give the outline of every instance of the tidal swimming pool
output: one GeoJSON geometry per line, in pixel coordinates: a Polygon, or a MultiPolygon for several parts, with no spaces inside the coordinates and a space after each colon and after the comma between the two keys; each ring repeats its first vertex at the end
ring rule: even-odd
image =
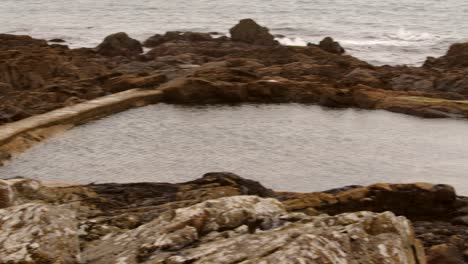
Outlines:
{"type": "Polygon", "coordinates": [[[311,105],[289,104],[191,107],[158,104],[134,109],[83,125],[37,145],[0,169],[0,177],[4,178],[17,176],[84,183],[123,182],[181,182],[201,177],[204,173],[216,171],[227,171],[259,181],[265,186],[278,190],[306,192],[323,190],[355,184],[364,185],[380,182],[400,183],[405,182],[426,182],[452,184],[460,194],[468,195],[468,121],[449,119],[425,119],[382,111],[372,111],[351,109],[333,110],[311,105]]]}

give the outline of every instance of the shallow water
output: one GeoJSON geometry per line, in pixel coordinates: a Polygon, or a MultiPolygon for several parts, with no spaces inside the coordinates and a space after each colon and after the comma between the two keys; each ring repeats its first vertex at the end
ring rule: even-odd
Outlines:
{"type": "Polygon", "coordinates": [[[250,17],[269,27],[274,34],[283,34],[292,38],[284,43],[303,45],[308,41],[316,43],[325,36],[335,37],[351,54],[375,64],[421,64],[427,56],[441,56],[453,42],[468,41],[468,29],[465,25],[468,2],[464,0],[389,0],[385,1],[363,0],[318,0],[314,1],[294,0],[271,1],[267,0],[198,0],[194,1],[184,0],[98,0],[2,0],[0,10],[0,33],[28,34],[40,38],[63,38],[73,47],[86,46],[91,47],[97,45],[105,36],[115,32],[124,31],[141,40],[155,33],[160,33],[170,30],[205,31],[216,31],[225,33],[240,19],[250,17]]]}
{"type": "Polygon", "coordinates": [[[78,127],[59,136],[37,145],[5,167],[0,168],[0,177],[24,176],[42,179],[81,182],[136,182],[141,181],[164,182],[178,182],[192,180],[207,172],[216,171],[227,171],[260,181],[265,185],[277,190],[300,191],[318,191],[353,184],[365,185],[380,182],[426,182],[453,184],[461,194],[468,195],[468,143],[467,138],[468,122],[450,119],[429,120],[382,111],[350,110],[331,110],[311,105],[284,104],[274,105],[254,105],[207,107],[186,107],[158,104],[128,111],[78,127]]]}

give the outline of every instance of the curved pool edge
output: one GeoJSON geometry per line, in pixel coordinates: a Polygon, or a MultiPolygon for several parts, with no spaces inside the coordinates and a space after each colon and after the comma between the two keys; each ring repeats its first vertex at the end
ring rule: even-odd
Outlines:
{"type": "Polygon", "coordinates": [[[62,108],[4,125],[0,127],[0,166],[2,166],[14,156],[19,154],[45,139],[49,138],[56,134],[78,125],[136,107],[139,107],[160,102],[162,98],[162,92],[158,90],[131,89],[126,91],[102,97],[74,105],[62,108]]]}

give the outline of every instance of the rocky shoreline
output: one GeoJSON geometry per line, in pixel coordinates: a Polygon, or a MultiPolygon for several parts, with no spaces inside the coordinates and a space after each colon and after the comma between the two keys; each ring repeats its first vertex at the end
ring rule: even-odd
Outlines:
{"type": "MultiPolygon", "coordinates": [[[[181,184],[158,183],[104,184],[58,187],[28,179],[0,180],[0,263],[280,263],[468,263],[468,198],[457,196],[453,187],[423,183],[411,184],[377,184],[370,186],[350,186],[318,193],[275,192],[258,183],[230,173],[210,173],[197,180],[181,184]]],[[[0,118],[0,130],[18,121],[136,88],[140,91],[157,91],[158,102],[178,104],[309,103],[332,107],[354,107],[366,109],[378,109],[430,118],[454,117],[468,118],[468,43],[456,44],[442,58],[428,58],[423,67],[389,66],[374,66],[346,54],[344,48],[331,38],[303,47],[280,45],[268,29],[247,18],[231,29],[231,37],[195,32],[169,32],[152,36],[142,44],[123,33],[111,34],[96,48],[70,49],[56,40],[48,42],[25,36],[0,34],[0,118]]],[[[40,141],[43,135],[27,135],[20,140],[40,141]]],[[[10,158],[10,153],[0,147],[0,161],[10,158]]],[[[118,110],[111,108],[102,110],[108,114],[118,110]]]]}
{"type": "Polygon", "coordinates": [[[235,103],[251,102],[260,103],[313,103],[331,107],[354,107],[368,109],[380,109],[425,117],[468,117],[468,85],[466,60],[468,52],[468,43],[453,44],[445,56],[438,58],[428,58],[423,67],[389,66],[374,66],[346,54],[341,46],[331,38],[327,37],[317,45],[310,43],[307,47],[281,46],[267,28],[260,26],[250,19],[245,19],[231,29],[231,38],[207,33],[187,32],[168,32],[163,35],[156,34],[141,44],[124,33],[111,34],[96,48],[70,49],[65,45],[24,36],[0,34],[0,124],[17,121],[32,116],[92,99],[134,88],[159,89],[164,91],[164,101],[169,103],[190,104],[235,103]],[[150,50],[144,53],[143,47],[150,50]]]}
{"type": "Polygon", "coordinates": [[[454,189],[448,185],[414,184],[377,184],[365,187],[352,186],[316,193],[294,193],[276,192],[266,188],[259,183],[230,173],[208,173],[198,180],[179,184],[157,183],[104,184],[58,186],[27,179],[0,180],[0,263],[300,263],[463,263],[468,260],[468,198],[457,196],[454,189]]]}

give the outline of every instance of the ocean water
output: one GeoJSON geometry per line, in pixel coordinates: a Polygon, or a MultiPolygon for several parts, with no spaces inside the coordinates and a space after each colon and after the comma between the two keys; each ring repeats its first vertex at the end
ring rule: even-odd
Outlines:
{"type": "Polygon", "coordinates": [[[296,104],[187,107],[157,104],[124,112],[83,125],[33,147],[6,166],[0,168],[0,178],[20,176],[42,179],[84,183],[97,182],[181,182],[201,177],[205,173],[215,171],[228,171],[256,180],[269,187],[279,190],[311,192],[353,184],[366,185],[378,182],[421,182],[444,183],[454,185],[460,194],[468,195],[468,149],[466,145],[468,122],[451,119],[425,119],[382,111],[374,111],[350,109],[342,110],[332,110],[312,105],[300,105],[296,104]]]}
{"type": "Polygon", "coordinates": [[[439,56],[445,53],[450,44],[468,40],[468,27],[466,27],[466,15],[468,11],[468,0],[388,0],[384,1],[366,0],[317,0],[313,1],[297,0],[131,0],[2,0],[0,7],[0,33],[27,34],[39,38],[61,38],[66,40],[71,47],[92,47],[98,44],[105,36],[115,32],[124,31],[136,38],[142,40],[156,33],[162,33],[170,30],[216,32],[226,33],[241,18],[252,18],[269,27],[272,33],[285,35],[289,38],[281,40],[284,44],[303,45],[308,42],[317,42],[325,36],[331,36],[343,44],[349,53],[376,65],[389,64],[420,65],[427,56],[439,56]]]}

